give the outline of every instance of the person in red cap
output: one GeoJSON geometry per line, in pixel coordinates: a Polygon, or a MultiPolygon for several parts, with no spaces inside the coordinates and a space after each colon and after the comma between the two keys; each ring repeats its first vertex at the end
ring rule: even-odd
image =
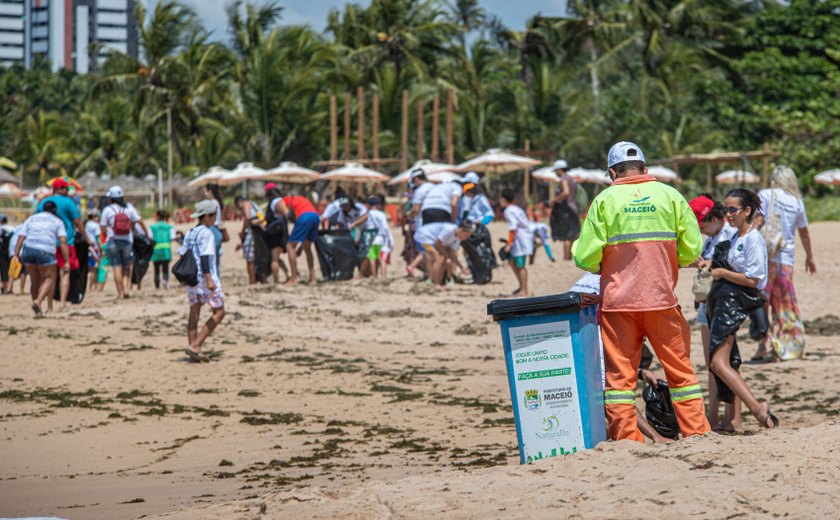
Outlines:
{"type": "MultiPolygon", "coordinates": [[[[43,211],[44,205],[49,201],[55,203],[57,210],[56,214],[64,223],[66,231],[66,240],[69,252],[69,270],[64,269],[64,259],[60,254],[57,258],[57,265],[60,276],[59,286],[60,290],[60,299],[59,310],[65,309],[70,287],[70,271],[77,271],[80,267],[76,249],[76,243],[87,243],[79,210],[74,201],[67,195],[71,184],[61,178],[56,178],[52,184],[53,195],[42,199],[36,209],[36,213],[43,211]]],[[[52,293],[48,298],[48,308],[52,311],[52,293]]]]}

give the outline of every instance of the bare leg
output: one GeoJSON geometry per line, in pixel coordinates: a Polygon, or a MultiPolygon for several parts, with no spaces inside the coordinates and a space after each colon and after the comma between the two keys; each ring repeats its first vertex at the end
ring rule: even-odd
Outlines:
{"type": "Polygon", "coordinates": [[[225,315],[225,310],[223,306],[217,309],[212,309],[213,314],[205,323],[195,339],[191,344],[192,349],[197,352],[201,352],[201,348],[205,341],[221,322],[225,315]]]}
{"type": "Polygon", "coordinates": [[[289,279],[286,281],[285,285],[290,286],[296,285],[299,280],[298,276],[297,263],[297,253],[296,249],[298,244],[293,242],[289,242],[287,247],[288,251],[289,263],[291,275],[289,279]]]}
{"type": "Polygon", "coordinates": [[[60,271],[60,303],[59,310],[65,310],[69,293],[70,281],[70,271],[60,271]]]}
{"type": "Polygon", "coordinates": [[[572,251],[571,253],[572,245],[572,241],[563,241],[564,259],[568,261],[572,260],[572,251]]]}
{"type": "Polygon", "coordinates": [[[280,266],[279,268],[280,256],[280,248],[272,248],[270,254],[271,252],[271,265],[272,277],[275,284],[279,283],[279,274],[280,266]]]}
{"type": "Polygon", "coordinates": [[[718,392],[717,383],[714,374],[711,369],[709,354],[710,336],[710,331],[709,327],[705,325],[701,325],[701,339],[704,352],[704,356],[708,370],[709,403],[707,413],[707,418],[712,429],[718,428],[720,419],[719,415],[720,401],[718,398],[718,392]]]}
{"type": "Polygon", "coordinates": [[[197,336],[197,326],[200,315],[200,311],[202,304],[198,303],[197,304],[191,305],[189,310],[189,314],[187,327],[188,339],[189,344],[191,347],[195,344],[197,336]]]}
{"type": "Polygon", "coordinates": [[[414,259],[409,265],[407,268],[408,274],[413,277],[413,272],[420,264],[423,260],[424,259],[424,255],[422,253],[418,253],[418,254],[414,259]]]}
{"type": "Polygon", "coordinates": [[[306,257],[307,265],[309,272],[309,284],[316,284],[317,282],[315,271],[314,258],[312,251],[312,241],[303,241],[303,249],[306,257]]]}
{"type": "MultiPolygon", "coordinates": [[[[757,420],[761,421],[766,418],[769,408],[768,403],[760,403],[756,398],[744,381],[740,373],[735,370],[730,366],[729,362],[734,336],[729,336],[724,344],[719,347],[719,351],[713,358],[711,362],[711,368],[744,403],[757,420]]],[[[761,426],[766,427],[766,423],[761,426]]]]}
{"type": "Polygon", "coordinates": [[[21,274],[20,281],[19,290],[20,294],[24,294],[27,276],[27,274],[21,274]]]}
{"type": "Polygon", "coordinates": [[[26,268],[29,273],[31,273],[30,294],[33,303],[37,303],[38,301],[39,290],[42,282],[41,276],[38,264],[27,264],[26,268]]]}
{"type": "Polygon", "coordinates": [[[113,275],[115,286],[117,290],[117,299],[124,299],[125,295],[125,290],[124,286],[123,267],[119,265],[113,265],[113,275]]]}
{"type": "Polygon", "coordinates": [[[38,271],[40,279],[40,287],[38,291],[38,295],[35,303],[40,306],[44,300],[50,295],[54,293],[56,278],[57,275],[56,270],[56,266],[52,265],[53,266],[36,266],[35,271],[38,271]]]}
{"type": "Polygon", "coordinates": [[[255,263],[251,262],[249,262],[245,265],[247,265],[247,269],[249,284],[256,284],[256,267],[255,263]]]}
{"type": "Polygon", "coordinates": [[[674,439],[662,436],[645,420],[639,410],[637,408],[637,425],[642,434],[653,441],[655,443],[667,443],[674,442],[674,439]]]}
{"type": "Polygon", "coordinates": [[[527,269],[524,267],[518,269],[518,275],[520,286],[520,294],[527,297],[529,295],[528,286],[528,276],[527,269]]]}

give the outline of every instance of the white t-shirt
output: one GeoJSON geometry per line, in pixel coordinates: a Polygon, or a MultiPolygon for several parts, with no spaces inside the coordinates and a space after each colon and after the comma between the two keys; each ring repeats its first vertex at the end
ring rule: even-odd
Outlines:
{"type": "Polygon", "coordinates": [[[372,244],[375,245],[384,246],[388,244],[393,244],[393,237],[391,233],[387,216],[383,211],[376,209],[371,209],[368,213],[369,217],[367,222],[371,224],[372,228],[377,230],[377,234],[372,244]]]}
{"type": "Polygon", "coordinates": [[[601,276],[598,274],[586,273],[570,288],[569,292],[576,292],[586,294],[600,295],[600,282],[601,276]]]}
{"type": "Polygon", "coordinates": [[[23,227],[22,224],[12,229],[11,236],[9,247],[9,257],[14,256],[16,247],[20,232],[23,227]]]}
{"type": "Polygon", "coordinates": [[[100,235],[101,231],[101,225],[94,220],[87,220],[85,224],[85,232],[87,239],[88,243],[93,247],[98,243],[98,239],[100,235]]]}
{"type": "Polygon", "coordinates": [[[18,231],[18,235],[24,235],[24,246],[31,249],[35,249],[53,254],[56,254],[56,244],[59,237],[67,237],[66,229],[62,220],[50,212],[42,211],[33,215],[27,219],[18,231]]]}
{"type": "Polygon", "coordinates": [[[216,199],[212,199],[212,200],[216,206],[216,214],[215,221],[214,223],[217,228],[221,228],[222,222],[222,209],[220,204],[216,199]]]}
{"type": "Polygon", "coordinates": [[[448,223],[440,222],[423,225],[415,232],[414,239],[422,245],[435,245],[436,241],[440,240],[443,245],[453,250],[457,250],[460,246],[460,242],[455,234],[457,229],[457,225],[453,223],[448,223]]]}
{"type": "Polygon", "coordinates": [[[736,230],[725,221],[724,224],[720,231],[713,237],[707,237],[704,242],[700,257],[706,260],[711,260],[714,254],[715,247],[721,240],[725,240],[733,235],[736,230]]]}
{"type": "Polygon", "coordinates": [[[763,290],[767,283],[767,249],[761,233],[754,228],[741,238],[736,231],[730,240],[730,248],[727,260],[735,272],[742,273],[749,278],[759,280],[756,289],[763,290]]]}
{"type": "Polygon", "coordinates": [[[434,186],[431,182],[426,182],[415,189],[412,194],[412,209],[416,206],[419,210],[415,219],[415,229],[419,229],[422,225],[422,209],[423,203],[429,192],[434,186]]]}
{"type": "Polygon", "coordinates": [[[113,229],[116,214],[120,212],[125,212],[128,216],[132,224],[139,222],[141,218],[139,214],[133,206],[127,205],[127,207],[123,208],[117,204],[112,204],[103,209],[100,219],[100,224],[106,227],[107,240],[124,240],[133,243],[133,234],[121,235],[115,235],[113,229]]]}
{"type": "Polygon", "coordinates": [[[340,207],[339,200],[334,200],[326,206],[321,216],[321,218],[325,220],[329,220],[335,215],[339,213],[341,208],[340,207]]]}
{"type": "Polygon", "coordinates": [[[758,194],[762,203],[762,213],[766,215],[770,212],[772,202],[773,210],[780,218],[784,243],[778,254],[771,260],[783,265],[794,266],[795,237],[796,230],[807,227],[808,221],[803,201],[799,198],[778,188],[760,190],[758,194]]]}
{"type": "MultiPolygon", "coordinates": [[[[347,213],[340,211],[337,218],[337,222],[342,226],[347,227],[364,215],[368,213],[367,207],[359,203],[354,203],[352,209],[347,213]]],[[[372,225],[369,218],[365,223],[363,229],[373,229],[372,225]]]]}
{"type": "Polygon", "coordinates": [[[184,239],[183,244],[179,249],[179,254],[182,255],[186,254],[188,250],[192,252],[196,263],[199,283],[195,288],[198,294],[206,294],[208,290],[201,263],[200,256],[210,256],[210,275],[215,287],[215,292],[221,292],[221,285],[218,276],[216,261],[216,241],[213,232],[206,226],[201,225],[190,229],[184,239]]]}
{"type": "Polygon", "coordinates": [[[515,231],[514,241],[510,252],[511,256],[528,256],[533,254],[533,249],[534,235],[529,226],[529,221],[525,212],[522,208],[513,204],[509,204],[504,211],[504,216],[507,223],[509,231],[515,231]]]}
{"type": "Polygon", "coordinates": [[[447,182],[433,186],[425,197],[421,207],[423,211],[431,209],[443,210],[450,214],[452,211],[452,198],[456,197],[460,198],[463,192],[460,184],[453,182],[447,182]]]}

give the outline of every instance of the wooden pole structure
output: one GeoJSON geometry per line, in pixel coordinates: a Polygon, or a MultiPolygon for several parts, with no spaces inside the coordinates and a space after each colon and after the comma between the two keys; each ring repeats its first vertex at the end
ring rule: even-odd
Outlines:
{"type": "Polygon", "coordinates": [[[422,100],[417,100],[417,142],[416,155],[418,160],[425,158],[424,157],[424,104],[422,100]]]}
{"type": "Polygon", "coordinates": [[[408,112],[409,108],[409,94],[408,90],[402,90],[402,120],[401,151],[401,169],[404,170],[408,168],[408,136],[409,114],[408,112]]]}
{"type": "Polygon", "coordinates": [[[373,144],[373,159],[375,160],[379,159],[379,99],[378,94],[374,94],[373,97],[372,132],[373,144]]]}
{"type": "Polygon", "coordinates": [[[365,122],[364,118],[365,110],[365,103],[364,99],[365,91],[364,87],[357,87],[357,135],[357,158],[361,160],[365,158],[365,145],[364,141],[365,129],[365,122]]]}
{"type": "MultiPolygon", "coordinates": [[[[762,176],[761,187],[765,188],[769,187],[769,158],[766,154],[762,160],[762,176]]],[[[766,142],[763,147],[765,152],[770,152],[769,146],[766,142]]]]}
{"type": "Polygon", "coordinates": [[[336,96],[332,95],[330,98],[330,160],[335,161],[337,157],[337,141],[338,137],[337,116],[337,101],[336,96]]]}
{"type": "Polygon", "coordinates": [[[431,155],[432,161],[437,162],[440,160],[439,149],[439,122],[440,100],[440,96],[436,93],[433,100],[432,115],[432,132],[431,155]]]}
{"type": "Polygon", "coordinates": [[[343,158],[347,161],[350,157],[350,146],[351,124],[351,97],[350,93],[346,93],[345,96],[344,123],[344,141],[343,158]]]}
{"type": "MultiPolygon", "coordinates": [[[[530,202],[530,168],[526,167],[524,171],[524,189],[525,209],[527,213],[530,202]]],[[[530,150],[530,140],[526,139],[524,144],[525,156],[528,157],[530,150]]]]}
{"type": "Polygon", "coordinates": [[[449,89],[447,93],[446,131],[446,159],[449,164],[454,164],[454,145],[453,126],[454,104],[454,89],[449,89]]]}
{"type": "Polygon", "coordinates": [[[172,140],[173,134],[171,105],[167,105],[166,113],[167,115],[167,143],[168,151],[167,155],[168,189],[168,206],[172,207],[174,203],[173,192],[173,153],[172,140]]]}

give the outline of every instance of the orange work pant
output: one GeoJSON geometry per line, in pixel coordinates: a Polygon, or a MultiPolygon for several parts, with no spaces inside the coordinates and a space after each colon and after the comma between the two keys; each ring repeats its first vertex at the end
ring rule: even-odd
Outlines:
{"type": "Polygon", "coordinates": [[[637,413],[635,405],[635,391],[637,384],[643,338],[647,337],[665,372],[678,422],[683,436],[708,433],[711,429],[704,413],[704,401],[698,380],[690,361],[690,329],[679,307],[664,310],[631,312],[601,312],[601,330],[604,347],[605,369],[606,373],[605,402],[606,416],[610,437],[615,440],[627,439],[644,442],[643,437],[637,426],[637,413]]]}

